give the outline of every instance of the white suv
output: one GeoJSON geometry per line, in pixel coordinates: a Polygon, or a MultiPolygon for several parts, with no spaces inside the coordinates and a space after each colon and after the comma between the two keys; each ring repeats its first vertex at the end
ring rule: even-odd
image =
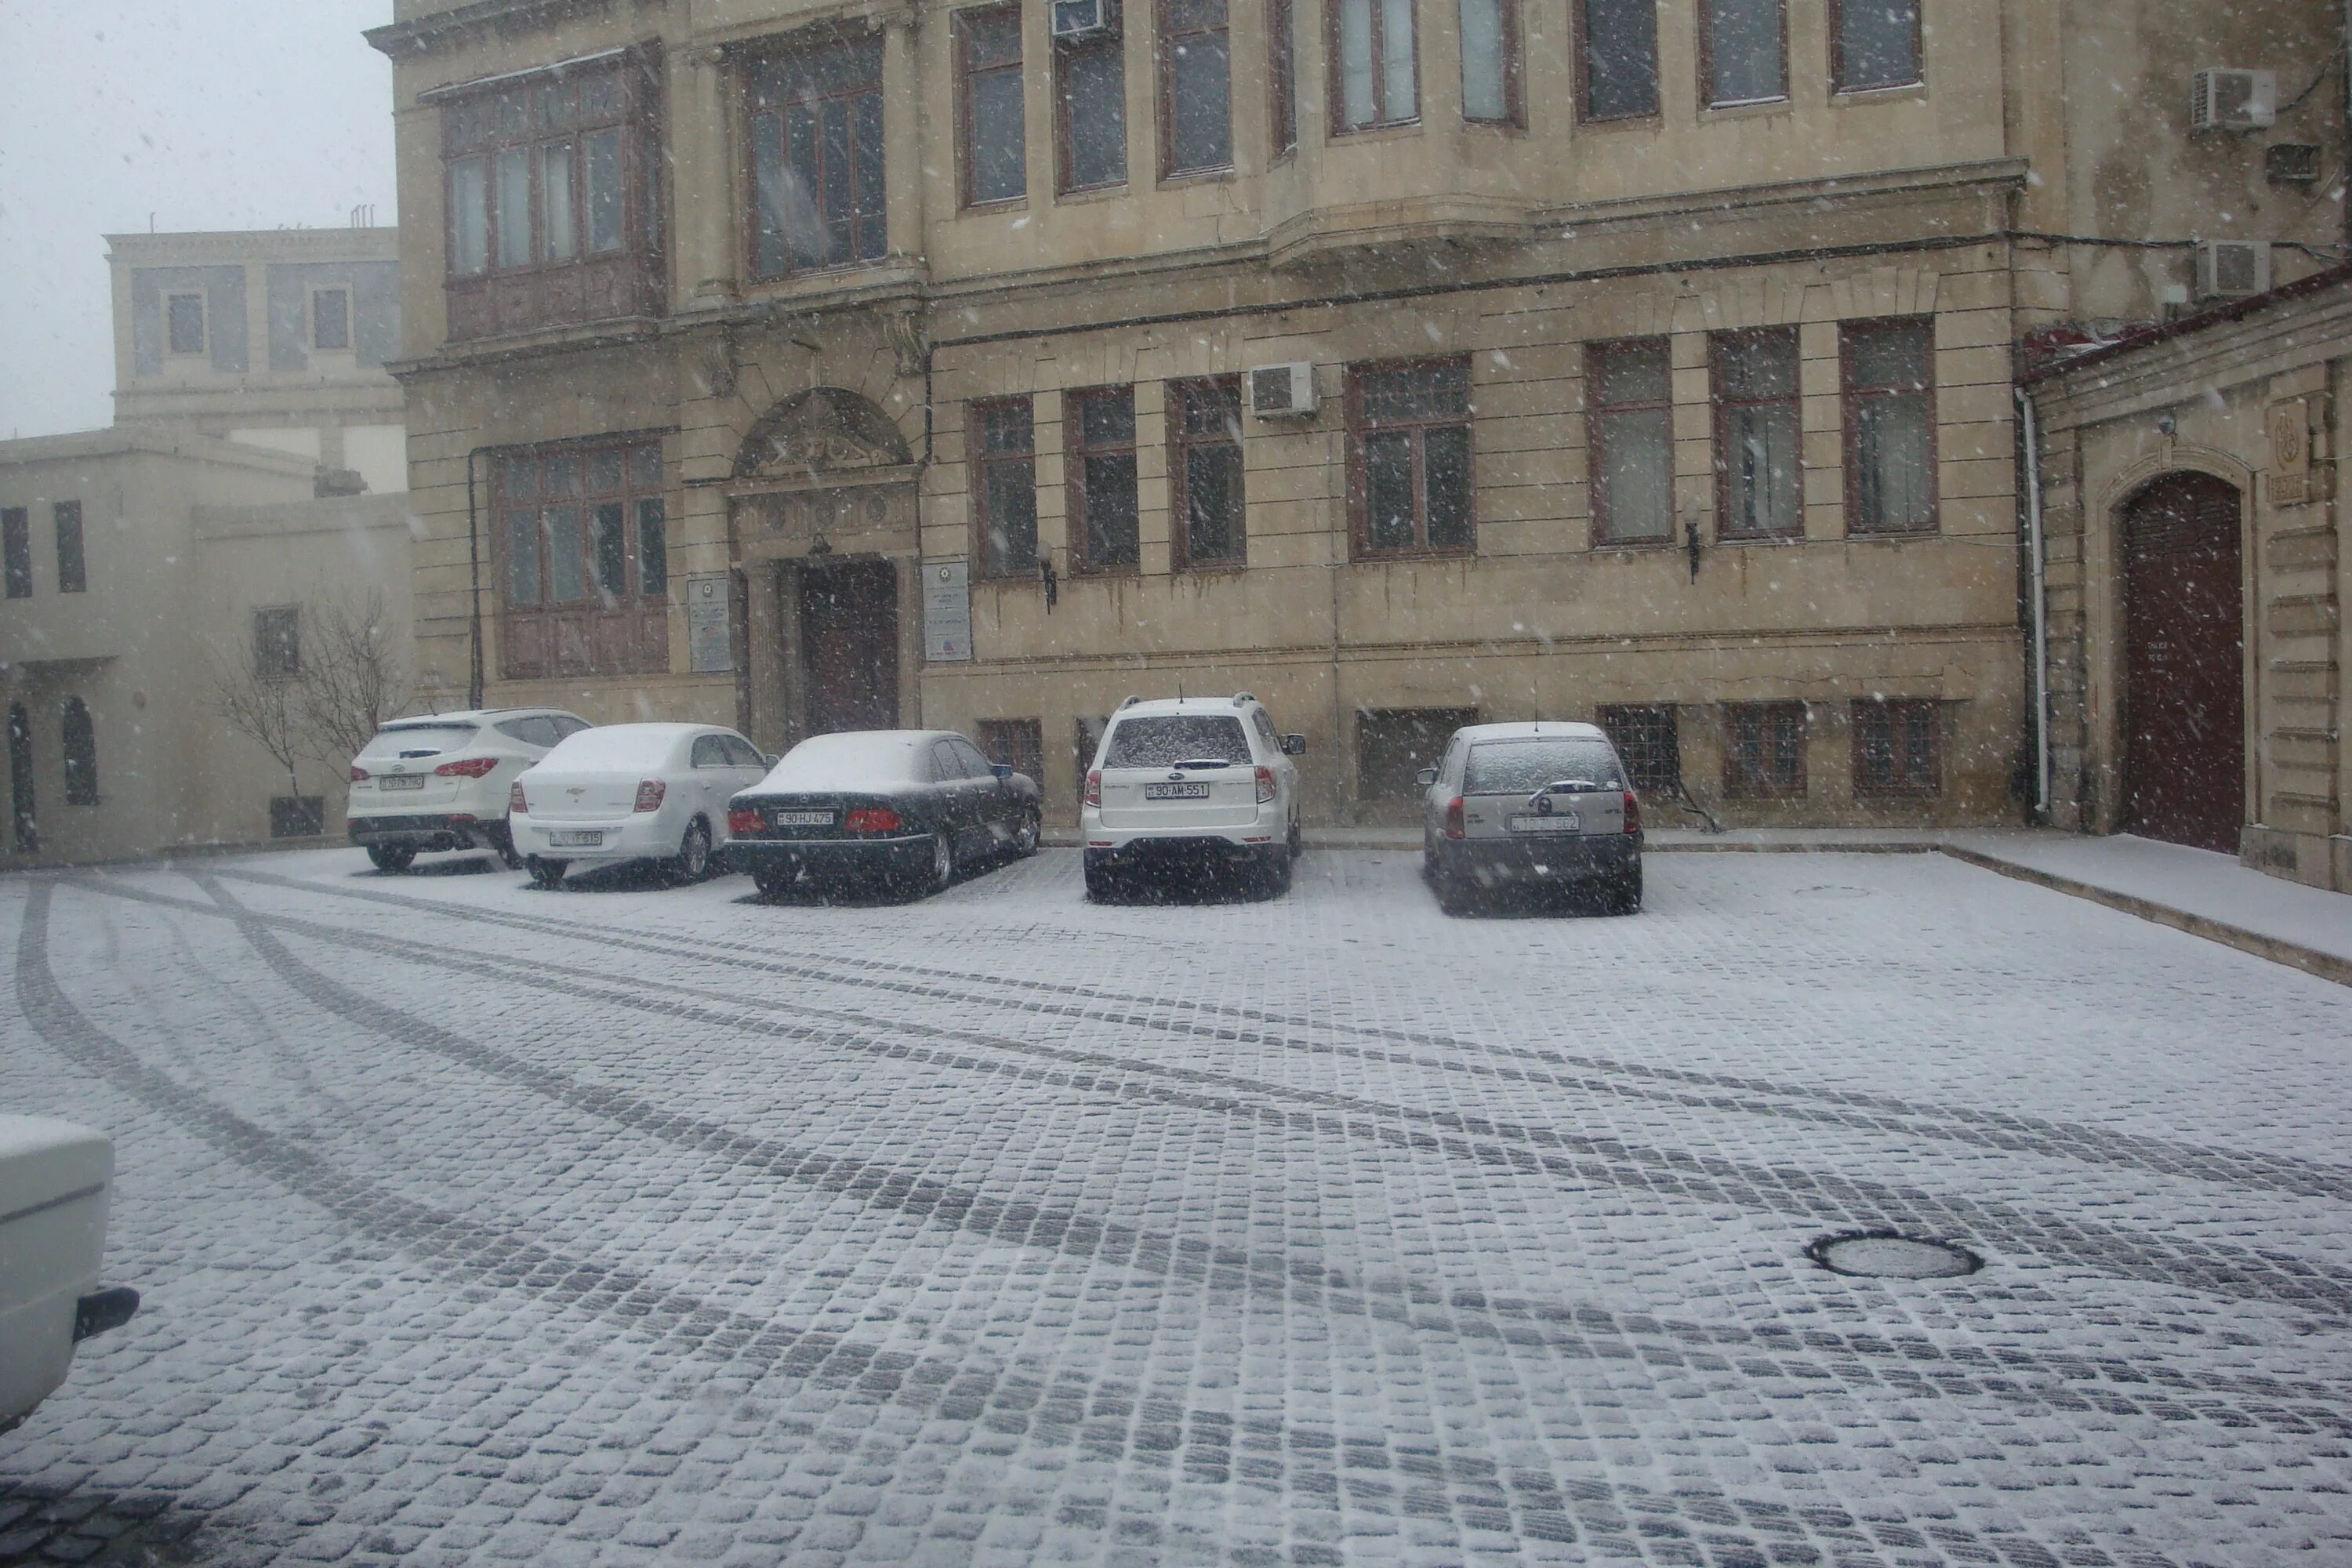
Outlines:
{"type": "Polygon", "coordinates": [[[1299,800],[1295,757],[1305,752],[1305,736],[1278,734],[1265,706],[1244,691],[1230,697],[1147,700],[1131,696],[1110,720],[1087,777],[1081,817],[1087,891],[1093,896],[1107,892],[1121,870],[1171,861],[1251,866],[1270,895],[1286,889],[1299,846],[1299,800]]]}
{"type": "Polygon", "coordinates": [[[398,720],[385,725],[352,762],[347,809],[348,833],[382,871],[404,871],[419,852],[483,847],[494,849],[509,867],[520,866],[506,821],[512,780],[570,735],[591,727],[587,721],[560,710],[515,709],[451,712],[398,720]]]}

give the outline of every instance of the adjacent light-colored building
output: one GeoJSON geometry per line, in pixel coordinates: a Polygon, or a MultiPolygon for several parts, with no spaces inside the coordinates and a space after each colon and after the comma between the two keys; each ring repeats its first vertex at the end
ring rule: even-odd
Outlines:
{"type": "Polygon", "coordinates": [[[176,848],[308,837],[339,829],[345,768],[333,759],[305,759],[289,772],[221,717],[221,685],[257,662],[294,678],[315,653],[320,616],[377,610],[387,646],[406,661],[412,573],[401,392],[383,368],[399,331],[389,229],[113,237],[118,423],[104,430],[0,442],[0,694],[11,811],[0,836],[0,864],[38,864],[125,858],[176,848]]]}
{"type": "MultiPolygon", "coordinates": [[[[2273,165],[2270,145],[2311,143],[2341,167],[2341,105],[2291,104],[2267,132],[2191,129],[2191,89],[2204,66],[2275,71],[2274,110],[2335,44],[2331,20],[2291,0],[2056,8],[2034,0],[1081,0],[1014,5],[711,0],[402,0],[373,40],[396,64],[405,341],[421,660],[489,700],[740,722],[770,749],[821,729],[896,722],[958,727],[1040,776],[1066,821],[1094,730],[1128,693],[1251,689],[1313,742],[1303,773],[1310,822],[1403,820],[1414,767],[1470,719],[1595,718],[1614,729],[1660,808],[1678,787],[1734,822],[1925,824],[2014,819],[2031,803],[2036,748],[2012,369],[2020,334],[2081,321],[2099,331],[2316,270],[2339,237],[2337,207],[2273,165]]],[[[2225,121],[2253,114],[2234,74],[2204,100],[2225,121]]]]}

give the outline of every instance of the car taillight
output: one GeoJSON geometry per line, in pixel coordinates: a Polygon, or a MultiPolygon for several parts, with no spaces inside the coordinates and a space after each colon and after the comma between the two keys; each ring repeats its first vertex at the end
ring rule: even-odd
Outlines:
{"type": "Polygon", "coordinates": [[[897,831],[901,826],[901,819],[898,813],[888,808],[856,808],[847,813],[843,823],[845,831],[860,833],[885,833],[897,831]]]}
{"type": "Polygon", "coordinates": [[[524,788],[519,779],[511,785],[509,799],[509,810],[510,814],[519,813],[528,815],[530,810],[524,788]]]}
{"type": "Polygon", "coordinates": [[[1098,807],[1102,805],[1102,776],[1101,770],[1089,770],[1086,781],[1084,797],[1084,805],[1098,807]]]}
{"type": "Polygon", "coordinates": [[[370,772],[355,764],[349,769],[349,780],[352,783],[366,782],[371,776],[370,772]]]}
{"type": "Polygon", "coordinates": [[[660,807],[666,795],[666,783],[657,779],[646,779],[641,781],[637,788],[634,806],[634,811],[641,813],[657,811],[660,807]]]}
{"type": "Polygon", "coordinates": [[[734,836],[756,835],[764,831],[766,825],[762,813],[755,808],[730,807],[728,814],[729,832],[734,836]]]}
{"type": "Polygon", "coordinates": [[[498,767],[498,759],[489,757],[478,757],[444,763],[434,769],[436,776],[478,779],[487,775],[498,767]]]}
{"type": "Polygon", "coordinates": [[[1274,773],[1271,768],[1262,765],[1255,768],[1256,800],[1260,805],[1271,802],[1276,797],[1276,784],[1274,773]]]}
{"type": "Polygon", "coordinates": [[[1447,805],[1444,821],[1444,837],[1458,840],[1465,837],[1465,800],[1457,796],[1447,805]]]}
{"type": "Polygon", "coordinates": [[[1634,793],[1629,790],[1623,793],[1623,823],[1622,831],[1628,833],[1638,833],[1643,829],[1638,801],[1634,793]]]}

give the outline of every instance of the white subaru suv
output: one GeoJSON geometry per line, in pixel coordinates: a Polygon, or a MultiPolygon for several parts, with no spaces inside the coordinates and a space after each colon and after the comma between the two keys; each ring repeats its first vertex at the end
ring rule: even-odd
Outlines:
{"type": "Polygon", "coordinates": [[[349,836],[383,872],[404,871],[420,852],[484,847],[494,849],[509,867],[520,866],[507,824],[512,780],[570,735],[592,726],[576,715],[552,708],[451,711],[397,720],[384,725],[354,759],[351,768],[347,811],[349,836]]]}
{"type": "Polygon", "coordinates": [[[1306,751],[1305,736],[1278,734],[1265,707],[1247,691],[1228,698],[1128,699],[1108,725],[1086,780],[1081,818],[1087,887],[1090,896],[1109,892],[1122,871],[1168,864],[1250,867],[1269,896],[1286,890],[1299,847],[1299,795],[1295,758],[1306,751]]]}

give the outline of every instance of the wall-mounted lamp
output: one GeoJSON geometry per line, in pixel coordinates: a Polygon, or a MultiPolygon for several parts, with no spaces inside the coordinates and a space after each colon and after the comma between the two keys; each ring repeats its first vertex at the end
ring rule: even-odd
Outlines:
{"type": "Polygon", "coordinates": [[[1695,584],[1698,579],[1701,555],[1701,536],[1696,512],[1687,510],[1685,515],[1685,539],[1691,581],[1695,584]]]}
{"type": "Polygon", "coordinates": [[[1058,595],[1058,580],[1049,556],[1041,553],[1037,563],[1039,578],[1043,585],[1045,608],[1050,615],[1057,603],[1058,595]]]}

